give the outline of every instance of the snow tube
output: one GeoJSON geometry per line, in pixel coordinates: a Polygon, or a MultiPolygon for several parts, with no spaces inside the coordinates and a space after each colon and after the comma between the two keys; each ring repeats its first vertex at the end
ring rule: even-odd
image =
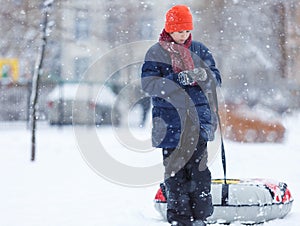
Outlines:
{"type": "MultiPolygon", "coordinates": [[[[284,218],[290,211],[292,207],[293,199],[286,183],[273,181],[264,179],[227,179],[225,184],[223,179],[213,179],[212,182],[211,191],[214,208],[214,214],[207,219],[208,223],[213,223],[228,224],[237,221],[243,224],[254,224],[261,223],[278,218],[284,218]]],[[[167,206],[164,185],[162,183],[155,197],[155,208],[162,216],[166,221],[166,212],[167,206]]]]}

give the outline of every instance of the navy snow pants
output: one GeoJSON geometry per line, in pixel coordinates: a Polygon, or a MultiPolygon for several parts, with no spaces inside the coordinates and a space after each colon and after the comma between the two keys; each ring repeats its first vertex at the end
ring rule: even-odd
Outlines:
{"type": "Polygon", "coordinates": [[[198,220],[206,220],[206,218],[212,215],[213,211],[212,199],[210,194],[211,188],[211,174],[206,164],[207,162],[207,142],[200,140],[197,145],[195,150],[192,155],[182,168],[181,166],[179,170],[173,174],[167,173],[169,165],[173,163],[166,159],[174,152],[175,148],[163,148],[163,154],[165,170],[165,181],[167,200],[167,218],[169,223],[176,222],[178,226],[187,226],[192,225],[192,222],[198,220]]]}

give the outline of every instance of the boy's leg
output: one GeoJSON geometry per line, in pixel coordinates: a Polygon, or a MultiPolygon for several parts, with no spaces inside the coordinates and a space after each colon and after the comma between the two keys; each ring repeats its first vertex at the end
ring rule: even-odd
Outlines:
{"type": "Polygon", "coordinates": [[[213,212],[213,207],[211,193],[211,173],[206,164],[207,162],[207,142],[203,143],[199,143],[197,146],[197,149],[192,157],[190,161],[187,165],[188,176],[190,180],[190,193],[189,193],[192,212],[194,220],[203,220],[205,221],[207,217],[211,216],[213,212]]]}
{"type": "MultiPolygon", "coordinates": [[[[169,223],[180,226],[183,225],[191,225],[192,213],[190,202],[189,192],[186,185],[187,184],[186,169],[182,167],[178,172],[171,176],[168,175],[165,179],[166,192],[167,198],[167,218],[169,223]]],[[[163,154],[164,160],[171,154],[174,149],[164,149],[163,154]]]]}

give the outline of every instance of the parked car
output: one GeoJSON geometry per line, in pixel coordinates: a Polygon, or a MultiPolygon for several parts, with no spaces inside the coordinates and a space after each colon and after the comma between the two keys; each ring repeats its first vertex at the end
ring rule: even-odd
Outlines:
{"type": "Polygon", "coordinates": [[[260,109],[250,108],[246,105],[240,104],[228,103],[225,108],[220,111],[221,119],[225,136],[227,139],[239,142],[271,142],[278,143],[283,142],[285,133],[285,128],[283,124],[277,119],[273,115],[271,111],[260,109]]]}
{"type": "Polygon", "coordinates": [[[97,124],[95,125],[111,124],[118,125],[120,122],[120,118],[119,109],[113,107],[116,96],[109,87],[90,84],[80,85],[80,93],[77,95],[79,84],[66,83],[62,85],[57,85],[49,94],[47,99],[48,113],[48,120],[51,125],[65,125],[69,124],[82,125],[88,125],[97,124]]]}

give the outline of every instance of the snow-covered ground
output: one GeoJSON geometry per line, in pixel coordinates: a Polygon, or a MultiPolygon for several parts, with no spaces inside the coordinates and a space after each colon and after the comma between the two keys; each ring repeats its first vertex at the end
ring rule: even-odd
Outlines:
{"type": "MultiPolygon", "coordinates": [[[[106,225],[115,226],[168,225],[153,208],[153,198],[158,188],[157,184],[152,186],[135,188],[123,186],[105,180],[91,169],[83,158],[71,126],[62,128],[50,127],[45,124],[39,124],[37,134],[37,159],[34,163],[30,161],[30,131],[23,125],[8,125],[0,127],[0,226],[83,226],[106,225]]],[[[298,168],[300,161],[300,113],[285,118],[284,123],[287,128],[287,135],[284,144],[242,144],[226,141],[228,177],[233,178],[268,178],[286,182],[290,189],[295,200],[291,213],[283,219],[274,220],[264,224],[270,226],[298,226],[300,221],[300,205],[298,201],[300,197],[300,172],[298,168]]],[[[131,153],[115,138],[115,134],[110,127],[97,128],[97,132],[105,145],[106,150],[111,150],[112,156],[119,156],[121,161],[127,161],[126,156],[132,160],[131,153]]],[[[160,151],[158,150],[136,164],[149,164],[160,160],[160,151]]],[[[216,159],[210,167],[215,178],[222,176],[220,161],[216,159]]],[[[144,137],[150,135],[149,126],[145,129],[137,128],[130,128],[136,136],[144,137]]],[[[240,225],[238,222],[231,225],[240,225]]]]}

